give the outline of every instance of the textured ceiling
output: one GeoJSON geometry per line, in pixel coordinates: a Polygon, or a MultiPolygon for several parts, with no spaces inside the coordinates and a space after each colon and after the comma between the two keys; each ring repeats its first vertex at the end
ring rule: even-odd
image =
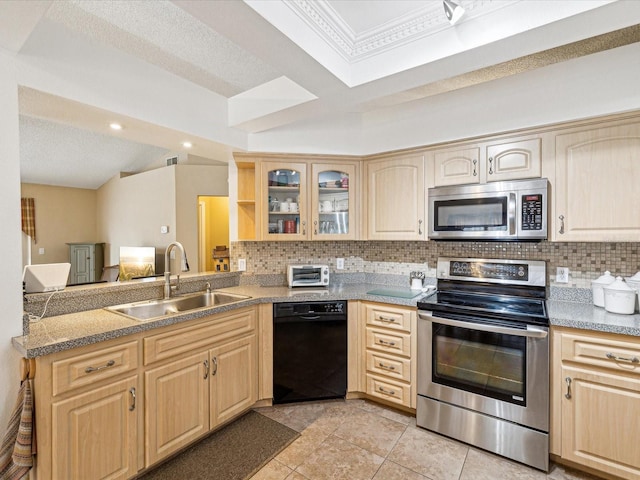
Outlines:
{"type": "MultiPolygon", "coordinates": [[[[96,1],[92,0],[5,0],[0,3],[0,46],[45,69],[50,68],[52,91],[40,77],[33,87],[20,90],[22,173],[25,181],[96,188],[121,170],[141,170],[158,162],[161,157],[181,149],[179,143],[186,138],[194,141],[193,156],[228,161],[229,151],[249,145],[247,138],[265,132],[285,132],[318,122],[329,123],[356,115],[383,114],[389,107],[400,109],[422,99],[457,91],[639,41],[640,3],[608,0],[460,0],[467,13],[454,28],[445,19],[441,0],[215,0],[96,1]],[[105,90],[100,99],[116,99],[129,114],[130,127],[117,134],[105,128],[110,112],[72,101],[75,95],[59,85],[56,72],[63,78],[66,64],[82,77],[86,73],[86,86],[79,79],[75,88],[99,92],[102,77],[106,86],[115,84],[111,80],[144,75],[150,87],[174,83],[185,98],[202,98],[216,122],[208,125],[200,123],[196,134],[173,130],[169,127],[137,120],[128,100],[139,100],[105,90]],[[95,71],[98,58],[109,59],[103,71],[95,71]]],[[[157,98],[159,106],[172,99],[157,98]]]]}

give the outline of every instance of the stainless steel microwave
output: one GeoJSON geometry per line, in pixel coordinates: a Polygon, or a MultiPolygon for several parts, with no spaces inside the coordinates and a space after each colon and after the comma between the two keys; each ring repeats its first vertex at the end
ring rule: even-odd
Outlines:
{"type": "Polygon", "coordinates": [[[524,240],[540,240],[547,239],[548,179],[537,179],[495,182],[483,184],[437,187],[428,189],[429,220],[428,235],[430,239],[443,240],[496,240],[501,241],[524,240]]]}

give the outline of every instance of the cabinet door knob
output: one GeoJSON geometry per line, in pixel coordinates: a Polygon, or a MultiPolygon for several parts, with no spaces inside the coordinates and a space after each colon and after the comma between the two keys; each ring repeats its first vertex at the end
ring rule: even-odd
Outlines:
{"type": "Polygon", "coordinates": [[[131,411],[135,410],[136,406],[136,391],[135,387],[131,387],[129,391],[131,398],[131,403],[129,407],[130,412],[131,411]]]}
{"type": "Polygon", "coordinates": [[[211,376],[215,376],[217,374],[218,366],[217,357],[213,357],[212,360],[214,368],[211,374],[211,376]]]}
{"type": "Polygon", "coordinates": [[[422,221],[423,223],[422,219],[419,219],[418,222],[419,225],[418,230],[418,234],[421,235],[422,235],[422,221]]]}
{"type": "Polygon", "coordinates": [[[491,176],[494,172],[493,171],[493,157],[489,157],[489,172],[488,172],[491,176]]]}
{"type": "Polygon", "coordinates": [[[564,234],[565,228],[564,223],[564,219],[565,219],[564,215],[561,215],[558,217],[561,223],[560,225],[559,234],[564,234]]]}
{"type": "Polygon", "coordinates": [[[565,380],[565,381],[567,385],[567,392],[565,395],[565,396],[567,399],[571,399],[572,397],[571,390],[571,386],[572,380],[570,377],[566,377],[565,380]]]}
{"type": "Polygon", "coordinates": [[[205,359],[203,363],[205,371],[204,376],[203,378],[206,380],[208,378],[210,366],[209,368],[209,361],[205,359]]]}
{"type": "Polygon", "coordinates": [[[477,176],[477,159],[474,159],[473,162],[473,176],[477,176]]]}

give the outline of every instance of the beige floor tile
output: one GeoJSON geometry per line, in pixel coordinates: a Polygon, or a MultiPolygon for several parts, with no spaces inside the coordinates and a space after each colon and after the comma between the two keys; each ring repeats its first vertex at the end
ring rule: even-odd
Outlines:
{"type": "Polygon", "coordinates": [[[403,434],[387,458],[392,461],[428,477],[433,480],[458,480],[468,450],[466,446],[422,429],[408,427],[403,434]]]}
{"type": "Polygon", "coordinates": [[[388,460],[386,460],[380,468],[372,480],[428,480],[426,477],[388,460]]]}
{"type": "Polygon", "coordinates": [[[309,480],[308,478],[299,473],[294,471],[285,479],[288,480],[309,480]]]}
{"type": "Polygon", "coordinates": [[[383,462],[384,458],[350,443],[335,436],[329,436],[316,451],[312,454],[295,470],[311,480],[371,480],[383,462]]]}
{"type": "Polygon", "coordinates": [[[350,418],[345,420],[340,427],[335,430],[334,435],[376,454],[385,457],[388,455],[406,429],[405,425],[383,417],[377,414],[367,412],[362,409],[361,413],[354,415],[350,418]]]}
{"type": "Polygon", "coordinates": [[[250,480],[283,480],[289,477],[292,472],[290,468],[278,461],[274,459],[268,463],[260,470],[253,476],[252,476],[250,480]]]}
{"type": "Polygon", "coordinates": [[[317,431],[313,432],[304,432],[293,442],[286,448],[276,456],[276,460],[282,463],[292,469],[294,469],[299,465],[321,445],[328,436],[329,435],[322,431],[317,431]]]}
{"type": "Polygon", "coordinates": [[[470,448],[460,476],[460,480],[493,480],[500,478],[518,480],[543,480],[547,478],[545,473],[524,465],[490,453],[470,448]]]}
{"type": "Polygon", "coordinates": [[[368,412],[375,413],[381,416],[402,424],[407,425],[411,424],[411,421],[415,426],[415,417],[407,413],[395,410],[385,406],[368,401],[363,401],[358,407],[368,412]]]}

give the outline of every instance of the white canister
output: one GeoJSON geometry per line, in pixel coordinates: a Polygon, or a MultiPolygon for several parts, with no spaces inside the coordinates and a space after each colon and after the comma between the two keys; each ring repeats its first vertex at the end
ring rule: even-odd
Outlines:
{"type": "Polygon", "coordinates": [[[592,286],[592,290],[593,300],[594,305],[601,307],[605,307],[604,300],[604,294],[603,287],[612,283],[616,280],[615,279],[608,270],[603,275],[596,279],[591,282],[592,286]]]}
{"type": "Polygon", "coordinates": [[[612,283],[603,287],[604,292],[605,310],[612,313],[625,314],[633,314],[635,309],[637,292],[628,286],[621,277],[616,277],[615,281],[612,283]]]}

